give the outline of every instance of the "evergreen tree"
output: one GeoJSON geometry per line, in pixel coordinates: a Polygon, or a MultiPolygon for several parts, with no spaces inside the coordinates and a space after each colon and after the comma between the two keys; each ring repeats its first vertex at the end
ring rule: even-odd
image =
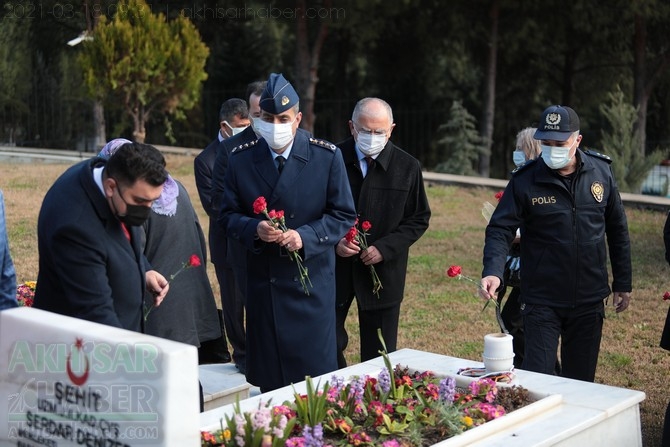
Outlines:
{"type": "Polygon", "coordinates": [[[154,115],[164,113],[180,118],[199,101],[202,83],[208,77],[204,69],[209,50],[202,41],[194,25],[184,15],[168,22],[163,14],[154,15],[144,0],[120,0],[115,17],[109,22],[103,16],[93,32],[93,40],[85,43],[80,62],[84,72],[85,83],[93,97],[107,104],[120,103],[133,122],[133,138],[139,142],[144,142],[146,135],[146,124],[154,115]]]}
{"type": "Polygon", "coordinates": [[[442,157],[445,161],[438,164],[435,168],[435,172],[440,172],[461,175],[478,175],[475,166],[480,154],[484,152],[483,142],[476,127],[476,120],[463,106],[459,100],[452,102],[449,121],[438,128],[438,133],[443,135],[437,142],[438,152],[443,153],[442,157]]]}
{"type": "Polygon", "coordinates": [[[638,152],[640,135],[634,126],[636,125],[638,109],[631,104],[626,102],[622,90],[617,86],[616,90],[608,94],[609,104],[600,105],[600,111],[609,123],[609,129],[601,131],[602,136],[603,152],[612,157],[612,171],[621,191],[635,193],[640,193],[642,183],[652,167],[658,164],[663,157],[663,151],[657,150],[645,157],[641,157],[638,152]]]}

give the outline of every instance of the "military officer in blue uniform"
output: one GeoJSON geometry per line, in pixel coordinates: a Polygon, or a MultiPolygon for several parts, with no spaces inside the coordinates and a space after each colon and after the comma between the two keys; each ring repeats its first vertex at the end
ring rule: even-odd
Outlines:
{"type": "Polygon", "coordinates": [[[306,375],[317,376],[337,369],[335,326],[335,246],[355,222],[355,209],[341,152],[336,146],[297,131],[301,118],[298,95],[291,84],[280,74],[272,73],[260,98],[261,118],[254,126],[260,138],[232,149],[226,174],[220,222],[229,237],[239,240],[247,249],[247,380],[264,392],[304,380],[306,375]],[[283,210],[288,231],[284,232],[271,225],[262,214],[255,214],[253,204],[261,196],[267,200],[267,210],[283,210]],[[308,294],[303,290],[297,264],[289,256],[289,251],[300,254],[309,276],[308,294]]]}

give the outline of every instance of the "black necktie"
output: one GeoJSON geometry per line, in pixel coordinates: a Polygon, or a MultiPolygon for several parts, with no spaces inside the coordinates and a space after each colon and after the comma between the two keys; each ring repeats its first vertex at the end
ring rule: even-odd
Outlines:
{"type": "Polygon", "coordinates": [[[367,166],[368,172],[374,167],[375,159],[369,156],[366,156],[365,159],[367,166]]]}
{"type": "Polygon", "coordinates": [[[286,160],[283,156],[278,156],[277,155],[276,160],[278,164],[278,169],[279,173],[281,173],[284,167],[286,160]]]}

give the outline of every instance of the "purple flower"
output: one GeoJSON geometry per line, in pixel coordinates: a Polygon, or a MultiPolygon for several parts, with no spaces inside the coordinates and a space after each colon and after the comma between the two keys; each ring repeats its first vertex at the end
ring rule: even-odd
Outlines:
{"type": "Polygon", "coordinates": [[[331,376],[330,386],[327,392],[327,400],[330,402],[336,402],[340,393],[345,387],[344,382],[344,378],[335,375],[331,376]]]}
{"type": "Polygon", "coordinates": [[[391,378],[388,370],[385,366],[380,372],[378,376],[378,381],[377,385],[379,389],[382,393],[389,393],[391,386],[391,378]]]}
{"type": "Polygon", "coordinates": [[[445,402],[453,403],[455,394],[456,386],[456,382],[454,378],[450,377],[446,377],[439,382],[439,395],[441,400],[445,402]]]}
{"type": "Polygon", "coordinates": [[[323,431],[322,426],[320,423],[312,427],[305,425],[302,433],[304,440],[304,447],[323,447],[323,431]]]}
{"type": "Polygon", "coordinates": [[[365,378],[356,377],[350,382],[349,398],[353,400],[354,402],[359,403],[363,399],[366,381],[365,378]]]}
{"type": "Polygon", "coordinates": [[[270,428],[270,424],[272,419],[271,410],[268,408],[260,408],[252,412],[252,426],[254,431],[260,428],[265,433],[269,432],[270,428]]]}

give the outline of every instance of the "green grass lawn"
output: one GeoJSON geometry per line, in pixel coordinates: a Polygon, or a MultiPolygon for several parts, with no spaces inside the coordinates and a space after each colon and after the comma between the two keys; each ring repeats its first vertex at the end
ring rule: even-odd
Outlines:
{"type": "MultiPolygon", "coordinates": [[[[412,247],[397,346],[434,352],[481,362],[484,334],[499,331],[495,318],[493,305],[482,311],[482,302],[476,295],[476,286],[470,282],[447,277],[443,274],[450,264],[462,265],[464,275],[480,278],[485,225],[481,210],[484,201],[495,202],[493,189],[433,185],[427,188],[433,214],[428,232],[412,247]]],[[[644,446],[660,446],[660,432],[670,392],[664,388],[670,381],[670,354],[658,346],[669,303],[661,298],[670,287],[668,277],[669,267],[664,257],[662,231],[666,216],[665,212],[627,208],[633,254],[634,289],[630,309],[617,315],[610,304],[607,311],[596,382],[644,391],[648,398],[640,405],[644,446]]],[[[10,244],[19,282],[37,278],[37,245],[35,229],[40,205],[47,189],[68,165],[36,165],[0,163],[0,188],[4,190],[10,244]]],[[[208,219],[200,206],[193,176],[193,157],[169,156],[168,165],[174,177],[184,183],[207,231],[208,219]]],[[[355,308],[346,322],[350,333],[350,344],[346,354],[350,363],[358,361],[358,335],[355,308]]],[[[211,264],[208,269],[216,297],[219,289],[211,264]]]]}

